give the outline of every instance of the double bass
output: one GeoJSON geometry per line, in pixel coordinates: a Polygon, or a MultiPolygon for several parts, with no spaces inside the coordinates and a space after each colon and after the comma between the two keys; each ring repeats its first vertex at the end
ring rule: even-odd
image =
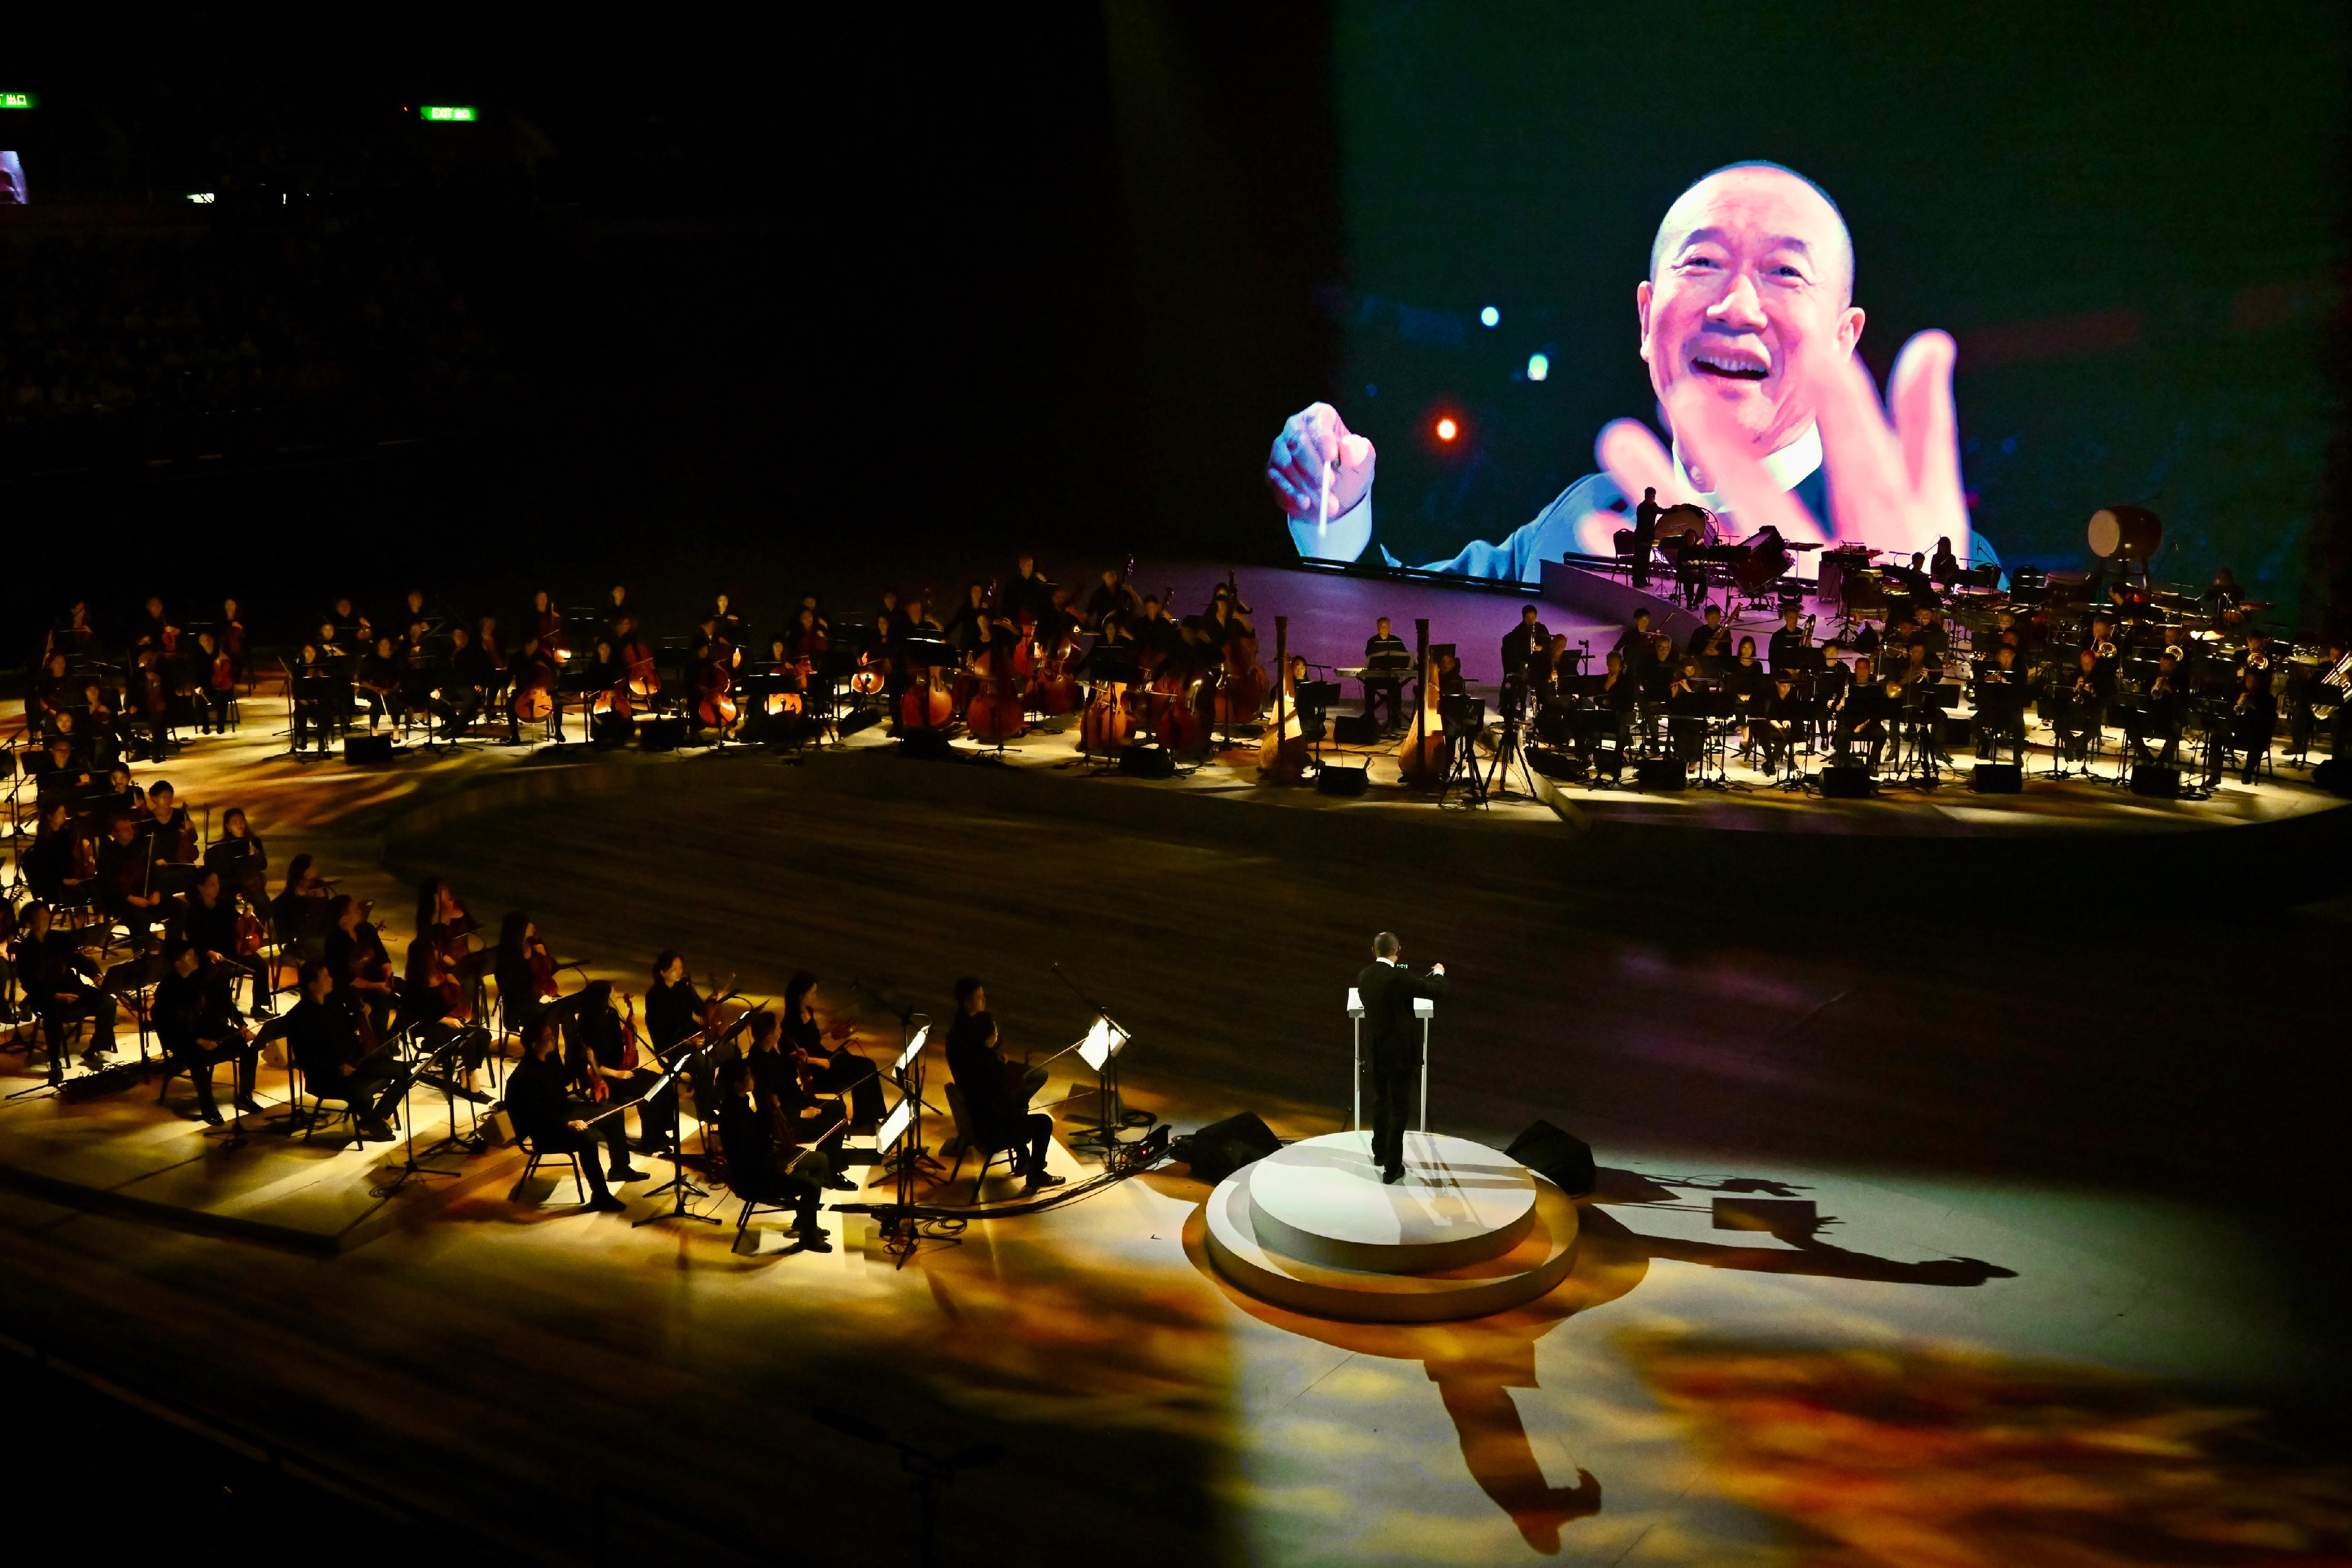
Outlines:
{"type": "Polygon", "coordinates": [[[1076,710],[1080,706],[1079,684],[1069,667],[1073,653],[1072,632],[1065,626],[1056,635],[1041,660],[1030,690],[1030,703],[1042,714],[1055,717],[1076,710]]]}
{"type": "Polygon", "coordinates": [[[1220,725],[1256,722],[1265,708],[1267,691],[1266,677],[1258,662],[1258,640],[1253,624],[1247,620],[1248,608],[1240,599],[1230,570],[1225,597],[1229,622],[1223,650],[1223,665],[1215,700],[1215,718],[1220,725]]]}

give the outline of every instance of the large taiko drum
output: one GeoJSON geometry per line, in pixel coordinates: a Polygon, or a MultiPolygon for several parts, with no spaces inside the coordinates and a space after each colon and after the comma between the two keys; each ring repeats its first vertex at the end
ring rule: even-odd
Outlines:
{"type": "Polygon", "coordinates": [[[2146,562],[2153,557],[2161,542],[2161,523],[2155,514],[2144,507],[2126,506],[2100,509],[2092,516],[2087,528],[2088,545],[2093,553],[2102,559],[2127,559],[2146,562]]]}

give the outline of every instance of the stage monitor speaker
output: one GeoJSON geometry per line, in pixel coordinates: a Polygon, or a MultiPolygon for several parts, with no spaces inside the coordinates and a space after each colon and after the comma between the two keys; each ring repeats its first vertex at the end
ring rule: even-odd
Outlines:
{"type": "Polygon", "coordinates": [[[2312,784],[2340,797],[2352,796],[2352,758],[2332,757],[2317,765],[2312,772],[2312,784]]]}
{"type": "Polygon", "coordinates": [[[1585,1196],[1592,1191],[1597,1178],[1591,1148],[1577,1136],[1539,1119],[1521,1133],[1505,1151],[1509,1157],[1546,1176],[1570,1196],[1585,1196]]]}
{"type": "Polygon", "coordinates": [[[842,713],[836,722],[836,732],[844,737],[856,734],[879,721],[883,711],[877,707],[856,707],[842,713]]]}
{"type": "Polygon", "coordinates": [[[343,749],[344,759],[348,765],[361,765],[391,762],[394,758],[393,739],[390,734],[349,734],[344,737],[343,749]]]}
{"type": "Polygon", "coordinates": [[[927,727],[903,728],[899,737],[899,748],[904,755],[927,759],[945,759],[954,755],[949,734],[943,729],[927,727]]]}
{"type": "Polygon", "coordinates": [[[1545,747],[1528,747],[1522,753],[1529,767],[1535,773],[1556,781],[1581,781],[1588,770],[1584,759],[1579,756],[1545,747]]]}
{"type": "Polygon", "coordinates": [[[1821,768],[1816,781],[1822,796],[1830,799],[1868,799],[1874,792],[1866,767],[1850,764],[1831,764],[1821,768]]]}
{"type": "Polygon", "coordinates": [[[1375,746],[1381,738],[1381,727],[1375,716],[1369,714],[1357,715],[1335,715],[1331,716],[1331,738],[1335,744],[1349,746],[1375,746]]]}
{"type": "Polygon", "coordinates": [[[638,727],[638,741],[641,750],[648,752],[667,752],[677,750],[686,738],[687,722],[681,717],[661,717],[647,720],[638,727]]]}
{"type": "Polygon", "coordinates": [[[593,715],[589,726],[591,744],[603,748],[617,748],[626,745],[630,737],[632,727],[629,719],[609,710],[593,715]]]}
{"type": "Polygon", "coordinates": [[[2130,792],[2138,796],[2164,799],[2178,799],[2180,793],[2181,776],[2179,768],[2151,764],[2134,764],[2130,778],[2130,792]]]}
{"type": "Polygon", "coordinates": [[[1122,776],[1157,779],[1171,779],[1176,771],[1174,756],[1163,746],[1138,744],[1125,747],[1119,754],[1118,771],[1122,776]]]}
{"type": "Polygon", "coordinates": [[[1639,758],[1636,767],[1636,788],[1643,792],[1680,792],[1687,787],[1684,763],[1678,758],[1639,758]]]}
{"type": "Polygon", "coordinates": [[[1980,794],[2013,794],[2021,792],[2022,778],[2022,765],[2012,763],[1979,762],[1972,768],[1971,790],[1980,794]]]}
{"type": "Polygon", "coordinates": [[[1316,784],[1318,793],[1348,798],[1362,797],[1367,791],[1369,781],[1369,766],[1348,767],[1326,762],[1318,774],[1316,784]]]}
{"type": "Polygon", "coordinates": [[[1214,1185],[1242,1167],[1279,1150],[1282,1143],[1255,1113],[1244,1113],[1202,1127],[1171,1151],[1187,1162],[1194,1177],[1214,1185]]]}

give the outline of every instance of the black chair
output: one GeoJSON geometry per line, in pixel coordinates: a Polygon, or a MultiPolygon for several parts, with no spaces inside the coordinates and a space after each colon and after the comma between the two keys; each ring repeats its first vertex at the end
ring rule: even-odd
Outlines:
{"type": "Polygon", "coordinates": [[[579,1155],[573,1151],[539,1148],[528,1135],[517,1133],[516,1145],[527,1155],[526,1166],[509,1195],[509,1201],[518,1200],[522,1190],[543,1164],[561,1162],[569,1165],[577,1199],[583,1205],[588,1199],[579,1164],[579,1155]]]}
{"type": "Polygon", "coordinates": [[[1001,1155],[1004,1157],[1009,1172],[1014,1162],[1015,1151],[1008,1145],[989,1146],[973,1129],[965,1101],[959,1086],[951,1081],[946,1086],[946,1093],[958,1140],[956,1162],[942,1185],[950,1185],[960,1173],[966,1154],[976,1147],[982,1153],[982,1161],[975,1180],[972,1201],[979,1202],[990,1166],[1001,1155]]]}

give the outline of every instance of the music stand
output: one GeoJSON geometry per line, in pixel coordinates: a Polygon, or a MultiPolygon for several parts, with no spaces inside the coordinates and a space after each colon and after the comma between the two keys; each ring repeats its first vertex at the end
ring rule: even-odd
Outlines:
{"type": "Polygon", "coordinates": [[[1116,1134],[1123,1124],[1123,1110],[1118,1095],[1118,1060],[1130,1036],[1106,1015],[1097,1014],[1085,1036],[1071,1048],[1097,1076],[1097,1117],[1092,1127],[1081,1123],[1076,1130],[1089,1135],[1072,1138],[1070,1146],[1075,1150],[1092,1150],[1104,1155],[1107,1164],[1121,1142],[1116,1134]]]}
{"type": "MultiPolygon", "coordinates": [[[[886,1076],[899,1091],[901,1106],[911,1105],[928,1109],[923,1103],[924,1052],[931,1028],[928,1019],[920,1029],[915,1030],[886,1076]]],[[[892,1164],[894,1176],[905,1175],[919,1167],[940,1174],[932,1179],[943,1178],[946,1171],[921,1143],[919,1116],[916,1118],[916,1138],[892,1164]]],[[[880,1155],[887,1146],[877,1135],[876,1154],[880,1155]]],[[[902,1032],[912,1017],[922,1015],[910,1013],[902,1022],[902,1032]]]]}
{"type": "MultiPolygon", "coordinates": [[[[707,1192],[685,1177],[677,1088],[699,1054],[737,1036],[766,1007],[763,1003],[746,1010],[724,1030],[714,1035],[710,1029],[700,1030],[671,1048],[671,1057],[656,1081],[644,1092],[602,1114],[615,1114],[629,1103],[637,1103],[642,1110],[666,1089],[671,1090],[669,1154],[673,1166],[673,1178],[646,1191],[649,1197],[667,1189],[675,1195],[672,1207],[632,1222],[632,1228],[666,1219],[685,1219],[717,1225],[718,1218],[691,1212],[687,1207],[688,1197],[707,1197],[707,1192]]],[[[595,1157],[593,1149],[582,1157],[595,1157]]]]}
{"type": "MultiPolygon", "coordinates": [[[[1360,1076],[1361,1054],[1360,1027],[1365,1012],[1359,989],[1351,986],[1347,992],[1346,1011],[1350,1019],[1355,1065],[1352,1080],[1353,1130],[1362,1131],[1360,1076]]],[[[1434,1001],[1427,998],[1415,998],[1414,1013],[1423,1029],[1421,1061],[1421,1133],[1428,1133],[1428,1071],[1430,1030],[1434,1012],[1434,1001]]]]}
{"type": "MultiPolygon", "coordinates": [[[[874,1212],[877,1223],[885,1239],[885,1246],[896,1260],[894,1267],[901,1268],[916,1249],[917,1232],[911,1215],[917,1157],[903,1155],[894,1162],[896,1190],[893,1203],[874,1212]]],[[[920,1103],[916,1096],[904,1095],[877,1129],[875,1155],[885,1156],[920,1124],[916,1111],[920,1103]]],[[[920,1041],[928,1033],[928,1027],[917,1036],[917,1043],[909,1054],[919,1054],[920,1041]]]]}

